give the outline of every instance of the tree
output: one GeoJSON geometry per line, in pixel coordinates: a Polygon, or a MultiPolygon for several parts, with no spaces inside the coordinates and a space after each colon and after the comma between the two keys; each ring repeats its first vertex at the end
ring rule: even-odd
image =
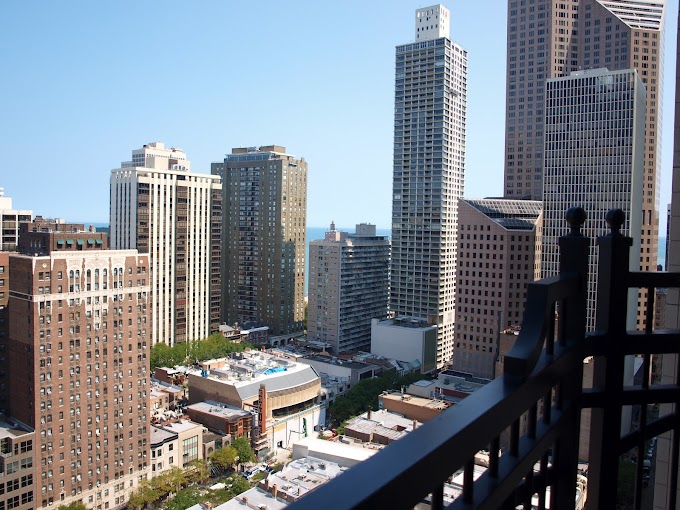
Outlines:
{"type": "Polygon", "coordinates": [[[172,492],[177,493],[187,482],[188,474],[183,470],[177,466],[173,466],[168,470],[154,479],[156,487],[164,494],[168,494],[172,492]]]}
{"type": "Polygon", "coordinates": [[[255,454],[248,439],[244,437],[239,437],[234,440],[232,445],[236,450],[238,454],[238,463],[241,464],[252,462],[256,459],[255,454]]]}
{"type": "Polygon", "coordinates": [[[233,466],[236,461],[238,454],[237,450],[233,447],[229,446],[225,446],[216,450],[209,455],[209,459],[211,464],[223,472],[233,466]]]}
{"type": "Polygon", "coordinates": [[[210,472],[208,464],[206,460],[202,459],[198,459],[190,463],[187,471],[188,475],[190,481],[196,483],[202,483],[206,481],[210,478],[210,472]]]}
{"type": "Polygon", "coordinates": [[[391,389],[397,389],[401,386],[405,386],[423,378],[420,374],[409,374],[403,377],[399,376],[396,371],[390,370],[375,378],[362,380],[346,393],[342,396],[338,397],[331,405],[329,409],[329,414],[333,421],[336,425],[362,413],[367,411],[369,406],[373,409],[378,409],[378,396],[384,391],[391,389]]]}
{"type": "Polygon", "coordinates": [[[137,490],[131,494],[128,506],[139,510],[156,501],[162,497],[162,493],[148,481],[141,482],[137,490]]]}
{"type": "Polygon", "coordinates": [[[57,510],[87,510],[87,507],[81,502],[83,501],[75,501],[77,502],[73,502],[66,505],[60,505],[57,510]]]}

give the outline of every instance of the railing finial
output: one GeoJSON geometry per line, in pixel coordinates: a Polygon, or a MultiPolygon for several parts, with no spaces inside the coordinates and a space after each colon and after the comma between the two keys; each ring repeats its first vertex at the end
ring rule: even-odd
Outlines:
{"type": "Polygon", "coordinates": [[[565,218],[571,229],[570,236],[582,236],[581,229],[582,225],[586,222],[587,215],[585,211],[582,207],[570,207],[566,213],[565,218]]]}
{"type": "Polygon", "coordinates": [[[617,237],[622,235],[620,230],[625,221],[625,213],[620,209],[610,209],[606,214],[605,220],[608,225],[610,229],[610,236],[617,237]]]}

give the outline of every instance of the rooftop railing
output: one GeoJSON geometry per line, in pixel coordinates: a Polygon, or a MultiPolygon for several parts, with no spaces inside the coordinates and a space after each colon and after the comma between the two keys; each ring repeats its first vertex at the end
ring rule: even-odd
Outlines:
{"type": "MultiPolygon", "coordinates": [[[[585,334],[589,240],[579,232],[586,216],[581,208],[571,208],[566,216],[572,232],[560,239],[560,274],[529,284],[523,324],[516,343],[506,356],[504,374],[393,444],[293,504],[294,510],[381,508],[410,509],[426,500],[432,509],[504,509],[508,508],[573,510],[585,494],[577,492],[581,416],[584,409],[590,409],[590,439],[586,509],[617,509],[620,463],[629,462],[623,455],[637,448],[633,508],[641,508],[646,440],[672,430],[669,460],[670,480],[677,480],[680,420],[673,405],[664,416],[652,419],[649,411],[651,404],[676,403],[680,398],[677,370],[670,385],[652,384],[649,377],[650,355],[680,353],[679,331],[653,331],[654,289],[662,287],[680,287],[680,273],[641,273],[628,271],[631,240],[619,232],[625,218],[620,210],[606,214],[611,233],[598,239],[599,263],[596,333],[585,334]],[[645,331],[627,332],[626,323],[632,289],[649,288],[645,331]],[[626,371],[634,355],[642,356],[643,374],[641,385],[634,386],[626,371]],[[452,502],[445,494],[445,486],[460,469],[463,473],[462,490],[452,502]],[[479,450],[488,450],[488,470],[476,477],[473,463],[479,450]],[[593,357],[593,387],[583,388],[584,359],[593,357]],[[631,430],[624,419],[636,405],[639,424],[631,430]]],[[[675,483],[664,506],[675,509],[675,483]]]]}

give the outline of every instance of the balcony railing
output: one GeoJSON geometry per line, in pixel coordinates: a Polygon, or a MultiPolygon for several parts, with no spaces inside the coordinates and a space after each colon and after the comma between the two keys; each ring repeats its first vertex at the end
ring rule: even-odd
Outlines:
{"type": "MultiPolygon", "coordinates": [[[[616,509],[619,469],[623,454],[637,447],[633,508],[641,508],[645,440],[673,430],[669,459],[670,480],[677,480],[680,423],[676,409],[653,421],[648,415],[648,405],[680,401],[677,372],[670,385],[650,384],[650,354],[680,353],[679,331],[653,331],[654,288],[680,286],[680,273],[640,273],[628,271],[631,240],[618,232],[624,220],[622,211],[612,211],[606,216],[612,232],[598,239],[599,261],[596,333],[585,334],[589,240],[579,233],[586,216],[582,209],[571,209],[566,216],[572,232],[560,239],[560,275],[532,283],[528,288],[524,319],[518,340],[505,358],[505,374],[382,451],[296,502],[292,507],[296,510],[327,508],[340,509],[376,508],[409,509],[427,500],[433,509],[543,508],[573,510],[576,504],[580,425],[582,410],[590,408],[590,442],[586,509],[616,509]],[[635,288],[649,288],[645,331],[626,332],[627,311],[635,288]],[[641,385],[634,386],[623,377],[633,355],[643,356],[644,374],[641,385]],[[464,472],[461,494],[451,502],[445,495],[445,485],[461,468],[464,472]],[[627,406],[639,406],[639,425],[635,430],[620,433],[627,406]],[[474,458],[481,449],[489,451],[489,468],[475,479],[474,458]],[[583,388],[583,360],[593,356],[593,388],[583,388]]],[[[675,483],[664,507],[676,508],[675,483]]]]}

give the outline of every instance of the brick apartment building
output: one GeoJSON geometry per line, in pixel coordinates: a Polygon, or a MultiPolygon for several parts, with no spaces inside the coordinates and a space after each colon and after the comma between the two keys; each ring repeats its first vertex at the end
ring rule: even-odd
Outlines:
{"type": "Polygon", "coordinates": [[[149,443],[147,400],[148,377],[147,334],[148,256],[138,254],[136,250],[108,250],[106,234],[83,230],[81,225],[43,224],[29,224],[19,239],[18,253],[9,255],[9,265],[12,276],[9,286],[9,363],[11,373],[9,401],[13,416],[35,430],[34,462],[36,482],[36,507],[82,500],[89,509],[116,508],[125,502],[140,478],[146,474],[149,443]]]}

